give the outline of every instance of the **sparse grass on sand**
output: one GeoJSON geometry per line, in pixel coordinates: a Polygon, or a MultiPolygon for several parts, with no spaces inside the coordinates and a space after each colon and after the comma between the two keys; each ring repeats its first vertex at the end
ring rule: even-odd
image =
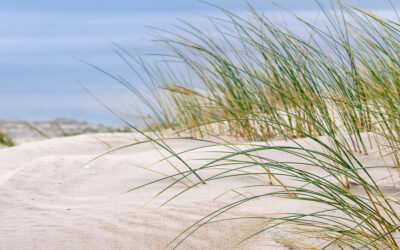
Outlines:
{"type": "Polygon", "coordinates": [[[1,131],[0,132],[0,144],[10,147],[14,146],[15,144],[14,140],[7,134],[1,131]]]}
{"type": "MultiPolygon", "coordinates": [[[[186,23],[175,32],[158,32],[158,41],[169,48],[170,54],[159,56],[162,60],[152,64],[131,55],[116,45],[116,53],[131,66],[135,62],[146,70],[148,93],[136,89],[124,78],[105,72],[137,95],[150,110],[147,120],[148,129],[190,133],[195,137],[219,138],[210,141],[210,152],[214,146],[222,146],[227,149],[195,169],[168,145],[168,139],[160,135],[147,139],[170,154],[164,161],[175,158],[185,167],[174,175],[144,185],[168,179],[174,180],[166,189],[190,179],[188,188],[177,192],[176,196],[191,191],[195,195],[195,187],[218,180],[244,175],[265,178],[264,193],[248,196],[207,215],[171,241],[171,246],[177,246],[205,225],[218,221],[220,216],[234,208],[255,199],[274,196],[314,203],[322,207],[318,212],[290,213],[278,216],[257,218],[268,225],[238,242],[254,237],[269,229],[285,225],[291,228],[289,235],[322,241],[319,246],[310,246],[300,240],[294,242],[299,248],[306,246],[315,249],[339,248],[362,249],[400,249],[400,221],[398,197],[385,194],[371,171],[375,168],[399,168],[400,128],[400,26],[398,22],[384,19],[364,10],[337,5],[333,11],[320,6],[327,26],[323,28],[297,16],[292,17],[305,29],[301,33],[290,30],[250,7],[249,15],[244,17],[220,8],[226,18],[209,18],[215,30],[209,33],[186,23]],[[367,166],[358,160],[357,155],[367,153],[371,140],[376,143],[381,157],[391,157],[391,162],[383,166],[367,166]],[[274,160],[262,156],[263,152],[277,150],[292,156],[298,160],[274,160]],[[253,141],[268,141],[278,135],[292,143],[285,146],[262,144],[253,141]],[[238,138],[246,138],[249,142],[245,148],[220,138],[226,135],[238,138]],[[295,138],[307,138],[319,147],[309,148],[299,143],[295,138]],[[296,180],[297,185],[285,185],[283,179],[296,180]],[[318,168],[323,174],[317,175],[306,169],[318,168]],[[363,192],[355,193],[351,187],[358,186],[363,192]],[[270,186],[281,187],[271,192],[270,186]]],[[[249,190],[255,187],[243,187],[249,190]]]]}

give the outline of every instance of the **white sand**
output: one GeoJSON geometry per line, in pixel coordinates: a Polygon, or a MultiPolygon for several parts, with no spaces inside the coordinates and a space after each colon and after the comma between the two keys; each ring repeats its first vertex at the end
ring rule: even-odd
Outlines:
{"type": "MultiPolygon", "coordinates": [[[[87,161],[112,148],[134,142],[138,136],[126,134],[101,134],[62,138],[24,144],[13,148],[0,149],[0,249],[163,249],[168,242],[193,223],[214,210],[239,199],[238,194],[230,189],[247,185],[266,184],[266,181],[252,177],[237,177],[213,182],[203,185],[156,210],[159,205],[184,187],[181,183],[142,208],[145,203],[173,181],[166,180],[132,192],[123,193],[131,188],[144,184],[162,177],[162,175],[143,169],[145,167],[168,174],[174,173],[174,169],[167,163],[150,166],[161,157],[159,153],[151,144],[142,145],[119,151],[86,165],[87,161]]],[[[243,237],[262,227],[259,220],[240,220],[211,224],[201,229],[181,245],[181,249],[230,249],[243,237]]],[[[319,208],[314,205],[283,198],[271,197],[253,201],[229,212],[224,216],[266,215],[270,213],[302,211],[312,211],[319,208]]],[[[271,230],[254,239],[241,244],[237,248],[246,249],[297,249],[293,244],[285,240],[289,238],[284,231],[271,230]]],[[[175,140],[169,144],[178,152],[204,143],[182,140],[175,140]]],[[[192,166],[198,166],[202,162],[195,159],[209,155],[199,150],[184,156],[192,166]]],[[[288,160],[289,156],[275,151],[265,153],[278,160],[288,160]]],[[[365,162],[373,162],[378,156],[373,154],[362,159],[365,162]]],[[[387,171],[380,170],[376,175],[387,176],[387,171]]],[[[308,144],[307,140],[300,140],[304,145],[308,144]]],[[[203,172],[203,178],[211,173],[203,172]]],[[[279,145],[287,142],[274,142],[279,145]]]]}

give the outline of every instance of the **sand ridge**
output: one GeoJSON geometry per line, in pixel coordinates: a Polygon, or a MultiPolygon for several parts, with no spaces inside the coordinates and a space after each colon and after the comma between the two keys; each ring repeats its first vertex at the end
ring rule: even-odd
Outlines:
{"type": "MultiPolygon", "coordinates": [[[[16,147],[0,149],[0,249],[163,249],[171,240],[194,222],[211,212],[240,198],[238,194],[228,190],[248,184],[264,183],[261,179],[249,177],[239,177],[203,185],[160,208],[161,204],[185,186],[179,185],[166,192],[143,208],[142,206],[161,190],[169,184],[172,180],[165,180],[147,187],[127,193],[124,191],[176,172],[168,163],[152,164],[162,157],[152,144],[144,144],[118,151],[87,164],[89,160],[111,149],[144,139],[138,134],[97,134],[54,139],[24,144],[16,147]]],[[[183,243],[180,249],[231,249],[239,240],[263,226],[258,220],[239,220],[211,224],[204,227],[183,243]]],[[[271,197],[250,202],[227,213],[226,217],[269,214],[281,212],[288,208],[300,211],[316,209],[312,204],[281,198],[271,197]]],[[[298,249],[291,243],[281,239],[285,238],[285,232],[271,230],[254,239],[237,246],[240,249],[298,249]]],[[[174,140],[168,144],[178,152],[193,147],[206,145],[204,143],[185,140],[174,140]]],[[[208,155],[202,150],[198,150],[184,156],[194,166],[201,163],[197,159],[208,155]]],[[[279,158],[286,157],[270,151],[271,156],[279,158]]],[[[275,142],[284,145],[288,142],[275,142]]]]}

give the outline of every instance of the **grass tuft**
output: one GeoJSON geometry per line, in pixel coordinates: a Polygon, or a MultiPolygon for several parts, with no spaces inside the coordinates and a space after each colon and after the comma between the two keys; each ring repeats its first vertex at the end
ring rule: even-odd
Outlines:
{"type": "Polygon", "coordinates": [[[7,134],[1,131],[0,132],[0,144],[10,147],[15,146],[15,143],[13,139],[7,134]]]}
{"type": "MultiPolygon", "coordinates": [[[[196,148],[178,154],[169,147],[166,138],[161,135],[156,138],[146,137],[150,143],[155,143],[171,154],[163,159],[177,158],[185,167],[187,171],[179,171],[174,175],[142,185],[138,188],[171,178],[175,180],[164,191],[190,178],[190,183],[166,203],[185,192],[194,191],[194,187],[218,180],[244,176],[260,177],[264,179],[263,192],[240,199],[219,209],[196,222],[170,242],[175,248],[205,225],[218,221],[220,216],[232,209],[254,200],[273,196],[313,203],[322,209],[314,212],[285,214],[277,217],[259,217],[267,226],[243,239],[239,243],[272,228],[287,226],[293,234],[323,242],[321,250],[331,247],[357,249],[400,249],[400,231],[399,200],[385,193],[373,173],[375,169],[399,169],[400,157],[400,23],[382,18],[370,12],[337,3],[332,10],[320,5],[325,25],[318,26],[292,13],[302,32],[295,32],[276,22],[249,6],[248,16],[244,17],[224,9],[218,8],[226,18],[209,18],[210,24],[215,28],[210,34],[186,22],[178,28],[178,32],[159,31],[156,40],[169,49],[169,53],[157,56],[157,63],[148,63],[142,58],[137,58],[116,44],[115,51],[136,75],[135,63],[147,74],[141,78],[147,85],[147,93],[138,90],[125,79],[95,67],[124,86],[138,97],[149,110],[145,120],[146,128],[154,133],[164,130],[172,131],[178,134],[190,133],[192,137],[217,138],[209,141],[210,153],[217,146],[219,155],[194,168],[180,156],[196,148]],[[362,163],[359,157],[377,151],[385,164],[373,166],[362,163]],[[261,143],[279,137],[288,141],[287,147],[261,143]],[[225,140],[223,136],[247,139],[246,147],[225,140]],[[278,150],[291,160],[273,159],[267,155],[278,150]],[[304,138],[315,146],[307,147],[297,138],[304,138]],[[362,192],[355,193],[353,187],[357,187],[362,192]],[[376,145],[378,149],[371,150],[372,145],[376,145]],[[212,169],[214,174],[206,175],[212,169]],[[295,184],[286,180],[296,180],[295,184]]],[[[300,247],[309,246],[308,242],[292,241],[300,247]]],[[[244,187],[251,191],[257,185],[244,187]]]]}

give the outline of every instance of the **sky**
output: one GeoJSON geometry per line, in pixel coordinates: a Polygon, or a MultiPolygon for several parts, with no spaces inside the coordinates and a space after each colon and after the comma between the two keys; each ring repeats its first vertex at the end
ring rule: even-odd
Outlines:
{"type": "MultiPolygon", "coordinates": [[[[114,42],[128,50],[141,55],[159,51],[158,45],[151,42],[151,27],[167,29],[179,23],[179,18],[199,26],[204,25],[204,16],[218,15],[217,10],[209,5],[196,0],[83,0],[0,0],[0,119],[15,120],[44,120],[62,117],[97,122],[112,125],[118,124],[118,120],[83,89],[81,85],[85,86],[103,102],[122,112],[130,112],[129,95],[126,90],[99,72],[78,60],[79,59],[92,63],[109,71],[121,74],[132,80],[133,84],[140,87],[143,83],[132,75],[128,68],[113,51],[110,43],[114,42]]],[[[274,1],[285,8],[295,11],[317,12],[317,6],[314,0],[279,0],[274,1]]],[[[391,9],[388,1],[374,0],[350,1],[343,2],[374,10],[381,10],[391,9]]],[[[238,12],[247,11],[246,2],[241,0],[218,0],[207,2],[238,12]]],[[[247,0],[260,11],[278,11],[266,0],[247,0]]]]}

